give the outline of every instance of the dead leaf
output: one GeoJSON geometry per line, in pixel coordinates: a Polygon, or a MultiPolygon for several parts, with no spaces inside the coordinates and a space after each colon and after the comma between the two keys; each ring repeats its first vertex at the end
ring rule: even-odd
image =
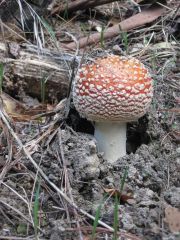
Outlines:
{"type": "Polygon", "coordinates": [[[6,93],[2,93],[1,96],[1,100],[2,98],[3,105],[8,114],[14,114],[12,113],[19,115],[17,114],[22,114],[26,109],[26,107],[21,103],[7,94],[6,93]]]}
{"type": "Polygon", "coordinates": [[[176,208],[169,206],[167,208],[166,206],[165,213],[165,221],[168,223],[170,231],[173,233],[178,232],[180,232],[180,210],[176,208]]]}
{"type": "Polygon", "coordinates": [[[132,192],[128,192],[124,191],[121,193],[119,190],[115,189],[111,188],[113,189],[104,188],[104,191],[110,195],[111,196],[115,197],[117,195],[120,199],[120,201],[124,203],[128,202],[129,199],[133,199],[133,195],[132,192]]]}
{"type": "Polygon", "coordinates": [[[0,96],[4,107],[8,115],[15,121],[28,121],[32,120],[35,115],[45,112],[50,108],[50,105],[47,106],[42,104],[39,104],[35,106],[30,108],[24,104],[19,101],[18,101],[7,94],[6,93],[2,93],[0,96]]]}

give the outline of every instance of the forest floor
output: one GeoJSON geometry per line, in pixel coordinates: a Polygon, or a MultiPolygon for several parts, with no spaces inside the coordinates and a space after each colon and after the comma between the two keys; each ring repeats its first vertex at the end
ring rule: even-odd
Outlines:
{"type": "MultiPolygon", "coordinates": [[[[68,116],[64,117],[65,106],[68,101],[67,99],[56,99],[60,104],[59,112],[52,115],[45,113],[36,120],[25,120],[8,116],[1,103],[0,133],[0,239],[26,240],[35,239],[48,239],[52,240],[63,239],[79,239],[88,240],[93,239],[93,230],[95,234],[94,239],[120,239],[175,240],[180,238],[180,128],[180,82],[179,29],[180,21],[178,1],[167,1],[166,12],[150,23],[125,31],[119,30],[119,35],[105,39],[104,34],[107,27],[112,27],[117,23],[138,13],[139,7],[131,1],[122,4],[115,2],[95,7],[90,10],[81,9],[61,17],[45,15],[43,21],[49,23],[44,30],[45,48],[56,50],[53,39],[55,37],[60,46],[64,47],[63,53],[67,51],[74,55],[74,51],[65,48],[73,39],[76,43],[79,39],[95,32],[101,31],[99,42],[82,47],[76,55],[86,59],[109,54],[126,55],[132,55],[142,61],[149,69],[154,82],[154,94],[152,103],[146,115],[135,122],[127,124],[127,155],[110,164],[103,157],[103,153],[98,153],[95,140],[93,136],[94,128],[92,123],[80,117],[74,107],[72,101],[67,105],[69,109],[68,116]],[[100,223],[95,228],[94,218],[100,223]]],[[[13,98],[23,101],[22,92],[31,103],[36,104],[41,100],[29,95],[21,89],[13,98]]],[[[52,111],[55,107],[50,98],[44,101],[52,111]]],[[[3,88],[4,93],[10,94],[11,92],[3,88]]],[[[6,80],[6,74],[4,74],[3,85],[6,80]]],[[[33,37],[25,36],[32,41],[33,37]]],[[[160,1],[163,6],[165,1],[160,1]]]]}

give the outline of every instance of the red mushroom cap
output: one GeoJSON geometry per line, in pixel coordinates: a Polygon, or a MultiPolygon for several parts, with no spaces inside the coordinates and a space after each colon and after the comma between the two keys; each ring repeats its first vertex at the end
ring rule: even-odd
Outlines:
{"type": "Polygon", "coordinates": [[[146,67],[137,59],[130,57],[122,57],[114,55],[103,58],[99,58],[89,64],[83,64],[79,69],[75,81],[73,92],[73,98],[74,104],[81,116],[93,121],[112,121],[123,122],[134,121],[144,115],[151,102],[153,94],[153,81],[146,67]]]}

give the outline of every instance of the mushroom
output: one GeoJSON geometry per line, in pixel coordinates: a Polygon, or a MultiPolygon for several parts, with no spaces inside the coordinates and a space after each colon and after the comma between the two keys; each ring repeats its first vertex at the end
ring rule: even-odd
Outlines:
{"type": "Polygon", "coordinates": [[[138,59],[132,57],[128,57],[113,55],[110,56],[99,58],[92,62],[86,64],[82,64],[77,73],[73,89],[73,101],[75,106],[81,117],[82,117],[95,122],[95,133],[94,133],[97,143],[98,151],[104,152],[104,158],[108,160],[111,163],[115,162],[118,158],[123,157],[126,153],[126,126],[127,122],[135,121],[145,114],[151,102],[153,94],[153,81],[147,69],[138,59]]]}

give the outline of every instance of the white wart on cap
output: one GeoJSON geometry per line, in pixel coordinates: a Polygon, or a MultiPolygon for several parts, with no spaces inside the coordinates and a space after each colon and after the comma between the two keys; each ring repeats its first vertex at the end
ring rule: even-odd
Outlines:
{"type": "MultiPolygon", "coordinates": [[[[103,58],[97,58],[94,62],[87,64],[83,64],[79,69],[75,81],[73,92],[73,99],[75,107],[82,117],[84,117],[92,121],[99,122],[104,122],[106,125],[113,122],[120,123],[124,123],[136,120],[145,114],[151,102],[153,94],[153,81],[146,67],[137,59],[130,57],[122,57],[114,55],[103,58]]],[[[95,124],[95,138],[96,136],[96,126],[101,124],[95,124]]],[[[99,147],[100,151],[105,151],[100,147],[99,147]]],[[[124,150],[123,152],[120,156],[124,155],[124,150]]],[[[111,142],[108,143],[112,146],[111,142]]],[[[98,141],[99,146],[99,138],[98,141]]]]}

